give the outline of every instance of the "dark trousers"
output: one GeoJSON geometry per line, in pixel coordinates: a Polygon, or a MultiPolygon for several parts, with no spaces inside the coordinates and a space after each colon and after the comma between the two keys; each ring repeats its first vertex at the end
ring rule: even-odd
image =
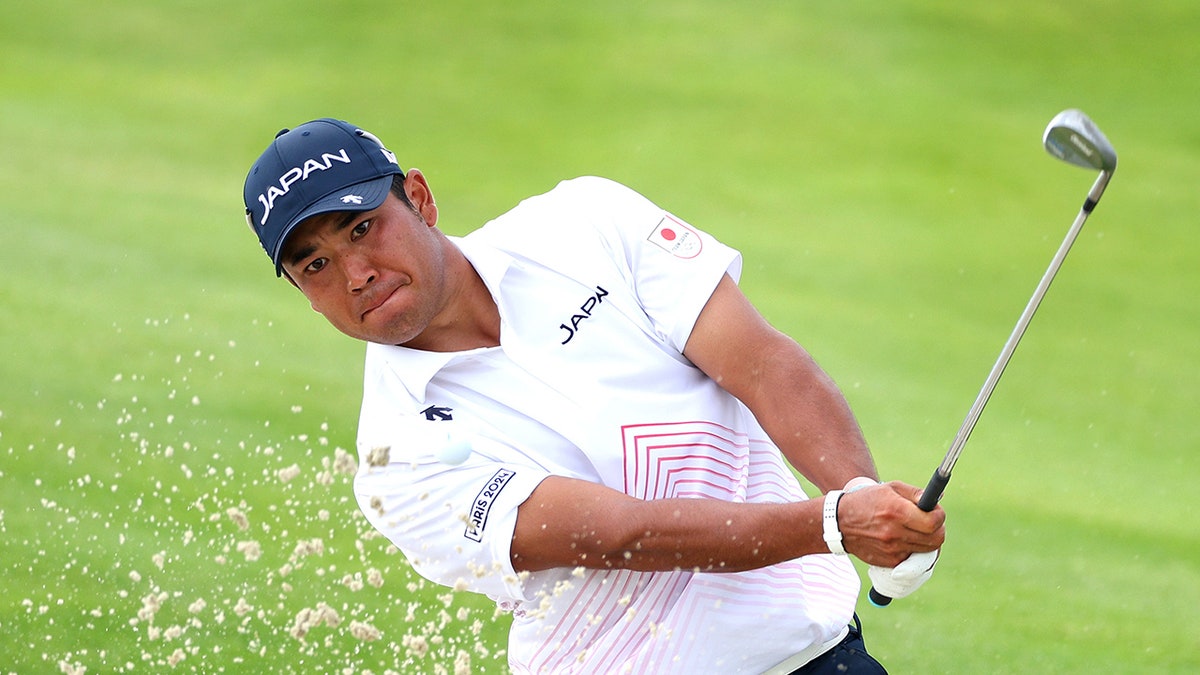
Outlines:
{"type": "Polygon", "coordinates": [[[867,653],[863,640],[860,621],[855,614],[853,623],[849,627],[849,632],[845,638],[831,649],[793,672],[791,675],[887,675],[883,666],[867,653]]]}

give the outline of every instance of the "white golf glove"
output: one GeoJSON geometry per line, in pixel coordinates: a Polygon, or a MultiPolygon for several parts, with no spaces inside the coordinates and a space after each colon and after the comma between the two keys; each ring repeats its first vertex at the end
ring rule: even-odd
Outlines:
{"type": "Polygon", "coordinates": [[[932,575],[940,550],[929,552],[913,553],[903,562],[892,568],[869,566],[868,575],[876,592],[893,599],[903,598],[914,592],[929,579],[932,575]]]}

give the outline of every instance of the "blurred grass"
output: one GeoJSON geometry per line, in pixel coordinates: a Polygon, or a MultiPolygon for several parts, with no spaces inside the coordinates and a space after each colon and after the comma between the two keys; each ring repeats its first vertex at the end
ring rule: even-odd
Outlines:
{"type": "Polygon", "coordinates": [[[1198,328],[1195,222],[1200,151],[1195,74],[1200,8],[1185,0],[963,3],[936,1],[809,3],[616,2],[603,5],[438,3],[114,2],[86,6],[64,0],[0,4],[0,238],[7,252],[0,287],[0,531],[8,543],[0,577],[0,672],[59,672],[59,662],[101,673],[174,668],[186,672],[451,671],[461,649],[479,672],[500,669],[505,625],[482,600],[421,585],[356,516],[347,475],[328,470],[337,448],[353,448],[363,350],[328,327],[271,269],[242,222],[238,200],[245,169],[278,128],[325,115],[347,118],[374,131],[431,179],[447,231],[460,234],[563,178],[591,172],[621,180],[745,252],[743,286],[773,321],[808,346],[848,393],[886,476],[922,484],[938,460],[1091,183],[1088,175],[1046,158],[1038,134],[1058,109],[1081,106],[1103,127],[1122,157],[1117,175],[1038,314],[969,444],[945,500],[952,535],[935,581],[885,612],[864,609],[868,643],[895,672],[1194,672],[1200,665],[1200,545],[1196,532],[1198,328]],[[328,601],[342,624],[317,628],[301,642],[288,635],[299,611],[328,601]],[[342,579],[380,569],[385,584],[356,591],[342,579]],[[368,643],[349,634],[352,620],[374,624],[384,639],[368,643]],[[168,593],[153,620],[137,619],[147,595],[168,593]],[[321,538],[325,554],[296,558],[296,544],[321,538]],[[248,561],[235,546],[254,539],[263,557],[248,561]],[[245,510],[251,529],[239,529],[226,509],[245,510]],[[284,483],[278,472],[295,464],[301,475],[284,483]],[[239,597],[255,607],[239,617],[239,597]]]}

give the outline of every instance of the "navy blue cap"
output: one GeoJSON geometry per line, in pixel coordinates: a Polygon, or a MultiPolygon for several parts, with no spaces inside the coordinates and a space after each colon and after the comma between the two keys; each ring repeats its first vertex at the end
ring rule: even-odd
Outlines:
{"type": "Polygon", "coordinates": [[[377,208],[384,202],[392,184],[394,174],[404,174],[394,155],[372,134],[341,120],[326,118],[305,123],[293,129],[281,131],[250,169],[245,182],[244,194],[247,222],[274,263],[278,276],[282,271],[280,257],[284,242],[297,225],[313,215],[338,211],[365,211],[377,208]]]}

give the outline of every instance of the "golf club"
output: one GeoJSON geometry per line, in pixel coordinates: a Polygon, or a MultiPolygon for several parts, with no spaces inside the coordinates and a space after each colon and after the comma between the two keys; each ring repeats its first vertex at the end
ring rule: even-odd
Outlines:
{"type": "MultiPolygon", "coordinates": [[[[950,479],[952,470],[976,423],[1027,327],[1088,216],[1094,210],[1117,166],[1117,157],[1112,145],[1096,125],[1080,110],[1068,109],[1055,116],[1048,125],[1043,135],[1043,146],[1054,157],[1074,165],[1100,171],[1082,207],[1008,339],[943,460],[930,479],[917,505],[927,513],[934,509],[950,479]]],[[[884,607],[892,600],[872,588],[868,596],[873,605],[884,607]]]]}

